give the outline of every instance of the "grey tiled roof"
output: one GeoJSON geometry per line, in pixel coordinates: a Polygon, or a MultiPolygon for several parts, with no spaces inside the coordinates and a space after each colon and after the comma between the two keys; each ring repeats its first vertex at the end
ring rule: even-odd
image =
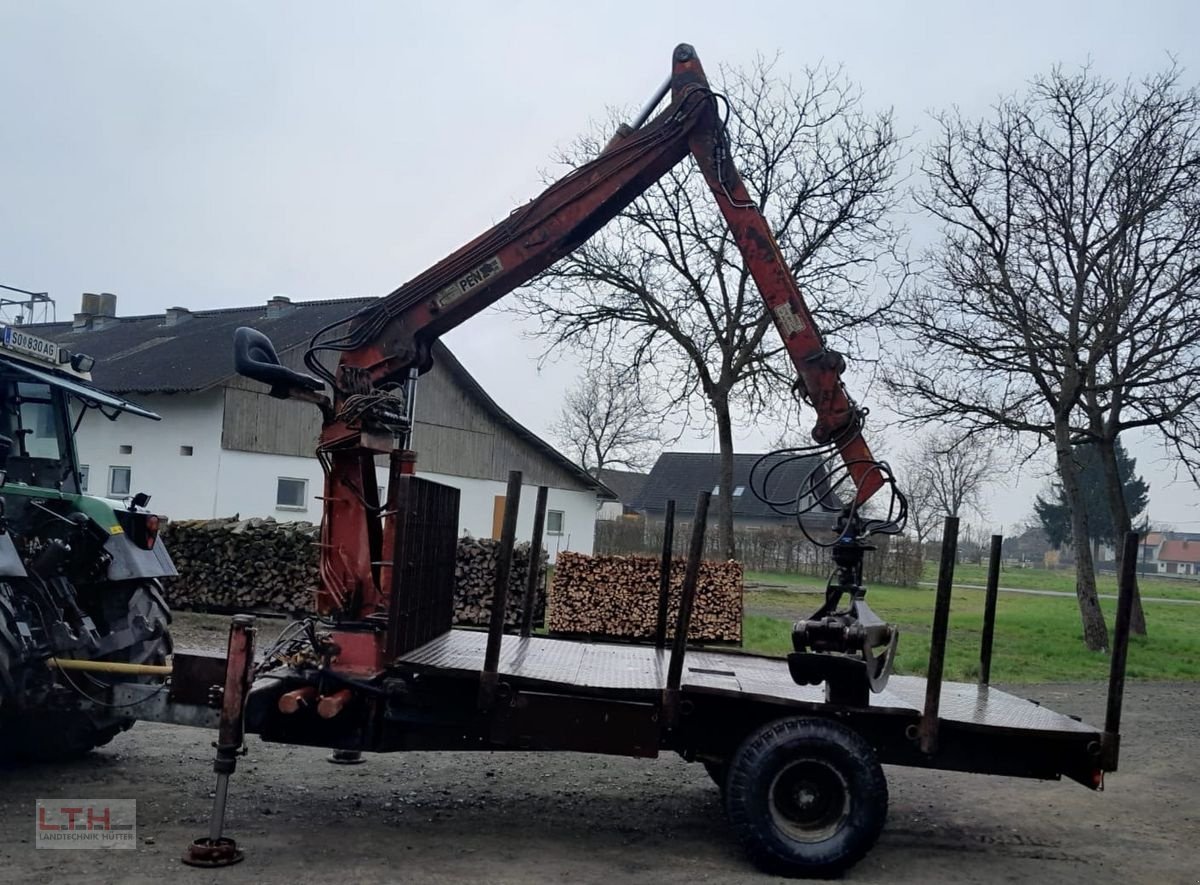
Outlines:
{"type": "Polygon", "coordinates": [[[27,326],[32,333],[96,357],[92,383],[101,388],[119,393],[180,392],[205,390],[234,375],[232,339],[235,328],[250,325],[270,337],[279,353],[309,340],[317,329],[356,312],[374,301],[374,297],[292,303],[289,308],[270,316],[265,303],[254,307],[194,311],[182,321],[168,326],[163,314],[119,318],[106,321],[102,328],[75,330],[70,322],[27,326]]]}
{"type": "MultiPolygon", "coordinates": [[[[719,483],[719,455],[714,453],[689,453],[671,452],[660,455],[637,498],[631,504],[636,509],[652,513],[663,513],[668,499],[676,500],[676,512],[681,515],[694,513],[697,494],[702,490],[713,491],[719,483]]],[[[794,518],[780,515],[755,495],[751,487],[751,471],[763,454],[735,454],[733,468],[733,514],[734,518],[794,522],[794,518]]],[[[775,500],[785,499],[807,484],[810,471],[819,468],[820,460],[816,458],[801,458],[786,462],[771,472],[769,484],[765,491],[768,498],[775,500]]],[[[784,456],[770,455],[756,474],[756,480],[760,485],[770,467],[786,460],[784,456]]]]}

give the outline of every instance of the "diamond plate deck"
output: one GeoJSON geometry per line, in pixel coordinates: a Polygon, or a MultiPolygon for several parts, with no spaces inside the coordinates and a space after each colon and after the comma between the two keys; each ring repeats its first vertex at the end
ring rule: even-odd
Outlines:
{"type": "MultiPolygon", "coordinates": [[[[660,690],[665,686],[669,652],[648,646],[594,643],[560,639],[504,636],[498,670],[505,676],[571,687],[609,690],[634,694],[660,690]]],[[[736,696],[740,695],[817,704],[824,702],[823,686],[799,686],[791,680],[786,660],[735,653],[688,651],[684,663],[682,689],[736,696]]],[[[994,688],[946,682],[941,691],[940,719],[972,726],[1042,732],[1097,733],[1096,728],[994,688]]],[[[398,663],[465,673],[481,671],[488,634],[479,631],[453,630],[400,657],[398,663]]],[[[926,679],[893,675],[884,691],[870,696],[871,709],[918,717],[924,705],[926,679]]]]}

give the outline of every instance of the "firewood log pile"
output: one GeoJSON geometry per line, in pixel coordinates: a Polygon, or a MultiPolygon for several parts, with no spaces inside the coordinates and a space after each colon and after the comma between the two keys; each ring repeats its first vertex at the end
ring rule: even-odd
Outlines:
{"type": "MultiPolygon", "coordinates": [[[[660,566],[658,558],[643,556],[591,556],[568,552],[559,552],[550,593],[548,625],[550,632],[610,637],[649,639],[654,636],[657,620],[660,566]]],[[[690,640],[740,642],[742,638],[742,614],[743,572],[741,563],[706,561],[701,563],[696,598],[688,635],[690,640]]],[[[667,626],[667,636],[672,637],[678,613],[685,565],[684,558],[676,558],[672,564],[667,626]]]]}
{"type": "MultiPolygon", "coordinates": [[[[499,540],[464,537],[459,539],[456,563],[455,624],[488,626],[490,620],[499,540]]],[[[530,544],[526,542],[514,545],[505,610],[505,625],[516,628],[520,622],[525,587],[530,565],[530,544]]],[[[534,606],[533,625],[541,625],[544,619],[546,606],[546,578],[547,554],[543,548],[534,606]]]]}
{"type": "MultiPolygon", "coordinates": [[[[313,611],[317,579],[319,526],[306,522],[278,522],[269,518],[172,521],[165,527],[161,537],[175,563],[180,577],[165,582],[167,601],[174,610],[259,611],[299,614],[313,611]]],[[[456,557],[455,623],[486,625],[489,621],[498,546],[496,539],[459,538],[456,557]]],[[[519,623],[530,556],[527,542],[514,547],[506,610],[506,622],[510,627],[519,623]]],[[[544,619],[546,553],[543,549],[539,584],[533,622],[540,625],[544,619]]]]}
{"type": "Polygon", "coordinates": [[[264,610],[291,614],[312,611],[317,580],[317,546],[319,527],[308,522],[278,522],[269,518],[171,521],[161,535],[180,575],[167,586],[167,601],[172,608],[202,610],[264,610]]]}

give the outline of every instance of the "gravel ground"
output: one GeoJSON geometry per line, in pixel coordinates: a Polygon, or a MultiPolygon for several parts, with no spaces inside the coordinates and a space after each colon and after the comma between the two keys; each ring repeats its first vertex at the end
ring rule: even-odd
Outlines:
{"type": "MultiPolygon", "coordinates": [[[[142,723],[87,759],[66,765],[0,769],[0,882],[88,881],[158,883],[166,879],[184,883],[409,882],[535,882],[760,883],[772,881],[747,864],[725,825],[717,791],[701,768],[672,757],[644,760],[561,754],[415,753],[371,757],[357,767],[329,765],[321,751],[251,741],[232,783],[228,830],[248,852],[244,864],[211,872],[183,867],[176,858],[191,839],[205,834],[212,784],[210,732],[142,723]],[[137,798],[140,846],[136,852],[35,851],[32,846],[34,798],[67,796],[137,798]]],[[[845,877],[851,882],[1199,883],[1200,871],[1193,844],[1200,835],[1200,769],[1194,746],[1200,727],[1200,686],[1132,682],[1127,696],[1122,768],[1099,795],[1072,783],[1050,783],[890,768],[891,807],[888,824],[876,849],[845,877]]],[[[1096,723],[1103,717],[1102,685],[1008,686],[1009,690],[1096,723]]]]}

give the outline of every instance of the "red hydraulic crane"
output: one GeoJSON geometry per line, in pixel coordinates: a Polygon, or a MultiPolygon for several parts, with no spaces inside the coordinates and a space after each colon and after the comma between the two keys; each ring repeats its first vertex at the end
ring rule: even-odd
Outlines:
{"type": "MultiPolygon", "coordinates": [[[[567,175],[489,230],[376,303],[317,334],[304,360],[317,378],[282,367],[265,337],[249,329],[239,330],[236,346],[239,372],[270,384],[275,396],[304,398],[319,405],[325,418],[317,452],[326,468],[318,610],[341,620],[363,620],[387,611],[390,561],[387,502],[377,500],[375,457],[389,455],[394,476],[413,472],[415,455],[407,450],[411,421],[411,386],[417,374],[430,368],[432,342],[524,283],[587,240],[689,153],[695,160],[729,226],[795,368],[800,392],[816,413],[813,439],[837,448],[856,487],[856,502],[862,504],[885,482],[861,432],[862,415],[840,381],[845,360],[827,347],[761,211],[748,193],[731,158],[718,102],[692,46],[683,43],[674,50],[672,74],[632,126],[623,126],[597,158],[567,175]],[[331,351],[339,356],[332,372],[321,358],[331,351]],[[649,116],[669,92],[670,104],[651,120],[649,116]],[[321,392],[328,383],[332,397],[321,392]]],[[[363,649],[361,654],[344,652],[342,664],[371,673],[381,663],[375,649],[363,649]]]]}

